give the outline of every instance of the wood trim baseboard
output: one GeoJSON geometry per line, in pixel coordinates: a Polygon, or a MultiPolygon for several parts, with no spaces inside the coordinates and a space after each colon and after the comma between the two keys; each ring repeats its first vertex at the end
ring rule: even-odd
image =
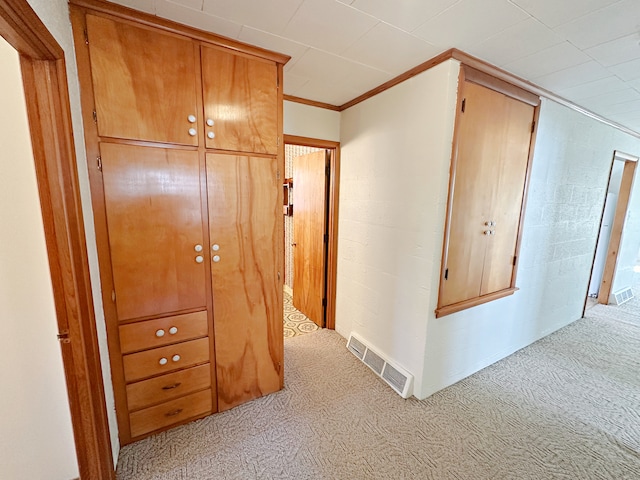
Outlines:
{"type": "Polygon", "coordinates": [[[284,134],[284,144],[307,146],[327,149],[332,151],[330,162],[329,199],[329,206],[328,233],[329,237],[327,254],[326,277],[327,284],[326,299],[327,299],[325,325],[326,329],[335,329],[336,295],[337,267],[338,223],[339,199],[340,157],[340,142],[290,135],[284,134]]]}

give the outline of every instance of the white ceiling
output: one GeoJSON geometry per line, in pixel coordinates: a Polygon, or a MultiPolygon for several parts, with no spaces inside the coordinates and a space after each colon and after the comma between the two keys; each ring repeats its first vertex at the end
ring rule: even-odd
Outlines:
{"type": "Polygon", "coordinates": [[[507,70],[604,117],[640,133],[640,0],[116,0],[111,0],[117,3],[292,56],[285,68],[284,90],[286,94],[335,105],[341,105],[388,80],[452,47],[457,48],[507,70]]]}

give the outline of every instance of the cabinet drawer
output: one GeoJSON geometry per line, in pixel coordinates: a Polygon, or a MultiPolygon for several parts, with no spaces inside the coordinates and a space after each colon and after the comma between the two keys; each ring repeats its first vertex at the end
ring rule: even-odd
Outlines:
{"type": "Polygon", "coordinates": [[[190,341],[123,356],[124,372],[126,381],[131,382],[155,375],[161,374],[183,369],[197,364],[209,362],[209,338],[203,338],[190,341]]]}
{"type": "Polygon", "coordinates": [[[125,325],[119,327],[121,350],[123,354],[184,341],[208,335],[207,311],[191,313],[151,320],[125,325]]]}
{"type": "Polygon", "coordinates": [[[130,415],[131,436],[135,437],[146,434],[155,430],[175,424],[199,415],[211,413],[212,407],[212,399],[211,390],[206,390],[189,395],[152,407],[132,413],[130,415]]]}
{"type": "Polygon", "coordinates": [[[211,386],[211,375],[210,364],[190,368],[173,373],[127,385],[126,388],[129,411],[137,410],[153,404],[164,402],[211,386]]]}

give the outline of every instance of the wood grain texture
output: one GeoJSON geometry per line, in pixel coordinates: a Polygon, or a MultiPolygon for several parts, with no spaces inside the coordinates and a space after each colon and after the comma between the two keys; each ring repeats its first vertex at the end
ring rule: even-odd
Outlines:
{"type": "Polygon", "coordinates": [[[94,95],[100,136],[191,145],[197,145],[197,136],[189,135],[189,129],[203,127],[196,105],[196,93],[195,57],[190,39],[164,33],[152,29],[139,27],[92,15],[86,15],[94,95]],[[189,114],[198,118],[195,123],[188,122],[189,114]]]}
{"type": "Polygon", "coordinates": [[[167,426],[211,412],[212,400],[211,390],[206,390],[189,395],[139,411],[130,414],[131,430],[133,437],[138,437],[167,426]]]}
{"type": "Polygon", "coordinates": [[[219,261],[212,263],[212,272],[218,401],[218,410],[223,411],[249,400],[281,389],[283,358],[282,287],[277,275],[281,268],[280,251],[283,234],[281,183],[276,174],[278,160],[274,158],[249,157],[207,153],[207,169],[211,244],[219,245],[219,250],[211,253],[219,256],[219,261]]]}
{"type": "Polygon", "coordinates": [[[192,313],[144,321],[120,326],[121,353],[127,353],[142,350],[207,336],[208,330],[207,311],[192,313]],[[175,329],[175,333],[171,333],[171,328],[175,329]]]}
{"type": "Polygon", "coordinates": [[[101,147],[106,211],[118,318],[122,320],[206,307],[205,276],[204,262],[196,264],[196,256],[205,254],[194,251],[197,244],[203,246],[199,164],[197,152],[103,143],[101,147]]]}
{"type": "Polygon", "coordinates": [[[168,373],[190,367],[195,365],[209,362],[209,342],[208,338],[199,339],[180,343],[141,352],[124,355],[123,359],[126,382],[132,382],[153,376],[168,373]],[[162,358],[168,359],[164,365],[159,362],[162,358]],[[180,358],[176,360],[172,359],[177,354],[180,358]]]}
{"type": "Polygon", "coordinates": [[[294,282],[293,301],[295,308],[301,312],[320,327],[324,327],[325,319],[323,301],[325,294],[326,245],[324,238],[326,227],[327,192],[326,159],[326,151],[322,150],[293,158],[294,201],[293,236],[295,244],[294,251],[294,282]]]}
{"type": "Polygon", "coordinates": [[[277,68],[275,63],[243,55],[235,54],[215,47],[202,46],[202,71],[205,120],[211,119],[215,122],[213,126],[206,126],[205,131],[215,133],[215,139],[206,138],[206,148],[232,151],[271,154],[275,155],[278,151],[278,113],[277,68]]]}
{"type": "Polygon", "coordinates": [[[34,60],[55,61],[64,57],[64,52],[53,36],[42,22],[26,0],[0,0],[0,33],[21,55],[26,56],[34,60]]]}
{"type": "Polygon", "coordinates": [[[476,297],[453,304],[440,307],[435,310],[435,316],[438,318],[470,308],[486,303],[512,295],[520,289],[512,287],[485,295],[476,297]]]}
{"type": "Polygon", "coordinates": [[[295,96],[289,95],[284,95],[283,100],[306,105],[334,111],[341,111],[340,106],[335,105],[323,102],[316,101],[295,96]]]}
{"type": "Polygon", "coordinates": [[[196,391],[210,388],[211,384],[211,368],[210,364],[204,364],[198,366],[189,368],[157,377],[129,384],[126,388],[129,410],[134,411],[156,404],[160,403],[192,393],[196,391]]]}

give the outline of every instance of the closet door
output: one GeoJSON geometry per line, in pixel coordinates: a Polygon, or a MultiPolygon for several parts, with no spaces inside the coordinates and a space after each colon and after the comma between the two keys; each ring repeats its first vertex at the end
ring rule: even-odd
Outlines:
{"type": "Polygon", "coordinates": [[[206,307],[203,222],[201,210],[199,162],[197,151],[191,151],[102,143],[101,150],[106,214],[118,321],[206,307]]]}
{"type": "Polygon", "coordinates": [[[243,152],[277,154],[278,142],[277,136],[278,128],[277,66],[274,62],[241,54],[236,54],[213,47],[201,46],[206,143],[206,148],[243,152]]]}
{"type": "Polygon", "coordinates": [[[98,131],[100,136],[189,145],[197,145],[198,116],[196,82],[196,60],[197,50],[192,41],[186,38],[96,16],[87,15],[87,31],[98,131]]]}
{"type": "Polygon", "coordinates": [[[282,284],[278,277],[283,234],[282,209],[278,194],[281,182],[277,180],[277,158],[239,156],[219,154],[206,154],[212,264],[215,346],[218,389],[218,410],[223,411],[254,398],[279,390],[282,385],[281,377],[283,356],[282,284]]]}

